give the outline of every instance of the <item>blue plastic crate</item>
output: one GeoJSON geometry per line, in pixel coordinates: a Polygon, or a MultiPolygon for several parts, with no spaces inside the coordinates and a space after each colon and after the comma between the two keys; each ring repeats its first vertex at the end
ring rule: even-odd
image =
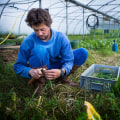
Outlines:
{"type": "Polygon", "coordinates": [[[89,91],[95,90],[96,91],[106,91],[110,92],[112,89],[112,85],[118,80],[119,74],[119,67],[113,66],[104,65],[96,64],[92,64],[89,68],[82,73],[80,77],[80,87],[89,91]],[[100,78],[98,78],[91,76],[95,73],[104,73],[113,74],[115,76],[115,80],[100,78]]]}

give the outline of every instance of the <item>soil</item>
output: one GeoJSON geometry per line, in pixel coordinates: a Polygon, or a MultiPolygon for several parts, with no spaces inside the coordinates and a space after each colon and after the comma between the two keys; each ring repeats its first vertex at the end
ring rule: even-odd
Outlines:
{"type": "Polygon", "coordinates": [[[120,56],[120,53],[116,53],[115,55],[108,57],[104,57],[102,62],[101,60],[102,65],[103,64],[105,64],[113,66],[120,66],[120,58],[119,60],[120,56]]]}
{"type": "Polygon", "coordinates": [[[2,49],[4,50],[0,50],[0,57],[2,57],[2,61],[6,63],[11,62],[13,62],[17,60],[18,51],[20,50],[16,49],[9,49],[11,50],[7,49],[2,49]]]}

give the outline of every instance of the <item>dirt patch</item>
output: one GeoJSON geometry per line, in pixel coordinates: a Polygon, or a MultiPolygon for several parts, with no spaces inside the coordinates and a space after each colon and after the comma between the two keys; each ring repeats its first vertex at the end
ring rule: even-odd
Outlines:
{"type": "Polygon", "coordinates": [[[120,53],[116,53],[115,55],[108,57],[104,57],[102,62],[101,60],[101,62],[102,64],[114,66],[120,66],[120,53]]]}
{"type": "Polygon", "coordinates": [[[4,50],[0,50],[0,57],[1,57],[3,62],[7,63],[8,62],[13,62],[17,60],[18,51],[20,50],[16,49],[6,50],[8,49],[4,50]]]}

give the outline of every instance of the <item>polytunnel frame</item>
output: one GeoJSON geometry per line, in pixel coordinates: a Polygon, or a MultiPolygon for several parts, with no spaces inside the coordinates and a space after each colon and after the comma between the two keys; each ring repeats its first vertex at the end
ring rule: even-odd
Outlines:
{"type": "MultiPolygon", "coordinates": [[[[90,10],[96,13],[103,15],[103,19],[104,21],[104,16],[105,18],[106,16],[109,21],[109,27],[110,25],[110,19],[113,19],[114,20],[114,24],[117,23],[118,23],[118,27],[120,23],[120,20],[109,15],[98,10],[104,6],[102,6],[98,9],[97,10],[93,8],[83,4],[75,0],[65,0],[66,4],[66,29],[67,27],[66,32],[67,37],[68,35],[68,13],[67,15],[68,11],[67,7],[68,9],[67,3],[69,2],[75,4],[77,6],[79,6],[83,8],[83,40],[84,38],[84,8],[87,8],[85,9],[90,10]]],[[[92,2],[94,0],[91,0],[88,4],[92,2]]],[[[120,33],[120,29],[118,32],[118,36],[120,33]]],[[[95,35],[95,28],[94,30],[94,37],[95,35]]],[[[113,0],[111,1],[108,3],[113,2],[113,0]]],[[[110,10],[117,8],[115,7],[110,10]]],[[[107,11],[108,12],[111,10],[107,11]]],[[[104,32],[103,33],[104,35],[104,32]]]]}
{"type": "MultiPolygon", "coordinates": [[[[89,4],[95,0],[92,0],[86,5],[83,4],[75,0],[62,0],[66,2],[66,28],[70,27],[68,25],[68,2],[69,2],[77,6],[79,6],[83,8],[83,39],[84,37],[84,24],[85,26],[84,21],[84,13],[85,9],[90,10],[94,12],[102,15],[108,18],[110,23],[110,19],[113,19],[114,21],[114,23],[118,23],[118,27],[120,23],[120,20],[116,18],[112,17],[114,16],[107,15],[107,14],[100,11],[98,10],[101,9],[104,5],[105,7],[105,4],[101,6],[97,9],[95,9],[91,7],[88,6],[88,4],[89,4]]],[[[39,2],[39,7],[41,7],[41,2],[43,1],[39,0],[35,0],[34,2],[40,1],[39,2]]],[[[8,4],[10,0],[8,0],[4,5],[4,7],[8,4]]],[[[110,0],[112,1],[107,2],[106,5],[114,1],[115,0],[110,0]]],[[[66,29],[66,35],[68,35],[68,29],[66,29]]],[[[19,26],[19,32],[20,30],[20,24],[19,26]]],[[[1,18],[2,13],[2,11],[0,16],[1,18]]],[[[119,30],[118,34],[118,36],[120,32],[119,30]]],[[[112,9],[116,9],[114,8],[116,7],[112,8],[112,9]]],[[[23,18],[22,16],[21,20],[22,22],[22,18],[23,18]]],[[[108,12],[111,10],[107,11],[108,12]]]]}

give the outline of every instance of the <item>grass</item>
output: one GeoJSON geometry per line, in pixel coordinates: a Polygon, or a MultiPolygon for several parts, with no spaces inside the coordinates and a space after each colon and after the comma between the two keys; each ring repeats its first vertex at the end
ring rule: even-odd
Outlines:
{"type": "MultiPolygon", "coordinates": [[[[117,84],[117,92],[111,91],[113,92],[104,94],[106,93],[89,92],[80,88],[80,87],[73,88],[69,86],[61,84],[58,84],[53,81],[52,82],[48,82],[42,92],[42,95],[39,97],[35,96],[34,86],[32,85],[28,85],[28,79],[25,79],[17,75],[16,74],[13,69],[14,62],[9,63],[5,64],[2,60],[2,57],[0,60],[0,116],[3,116],[3,120],[8,120],[6,119],[15,120],[34,120],[38,119],[45,120],[45,119],[52,120],[86,120],[87,118],[86,109],[84,105],[85,100],[90,102],[95,107],[96,111],[100,114],[102,119],[105,120],[109,120],[111,119],[116,120],[120,119],[120,100],[119,95],[120,89],[117,84]]],[[[72,81],[76,82],[80,82],[80,74],[84,72],[91,64],[102,64],[103,60],[103,56],[100,55],[102,54],[98,51],[89,50],[89,57],[86,63],[80,68],[74,74],[69,77],[72,81]]],[[[107,57],[110,55],[106,52],[107,57]]],[[[117,53],[113,53],[113,55],[115,54],[117,53]]]]}
{"type": "Polygon", "coordinates": [[[31,96],[31,92],[33,92],[33,89],[29,86],[27,84],[28,79],[23,78],[17,75],[14,71],[13,67],[14,63],[6,63],[8,64],[2,63],[0,60],[0,93],[7,93],[11,90],[10,89],[14,88],[15,92],[19,94],[16,95],[20,96],[24,96],[24,94],[28,96],[31,96]],[[22,85],[22,90],[21,88],[22,85]]]}
{"type": "Polygon", "coordinates": [[[110,47],[109,49],[103,49],[105,50],[100,49],[96,51],[96,52],[102,56],[102,57],[113,56],[115,55],[115,52],[111,51],[110,47]]]}

